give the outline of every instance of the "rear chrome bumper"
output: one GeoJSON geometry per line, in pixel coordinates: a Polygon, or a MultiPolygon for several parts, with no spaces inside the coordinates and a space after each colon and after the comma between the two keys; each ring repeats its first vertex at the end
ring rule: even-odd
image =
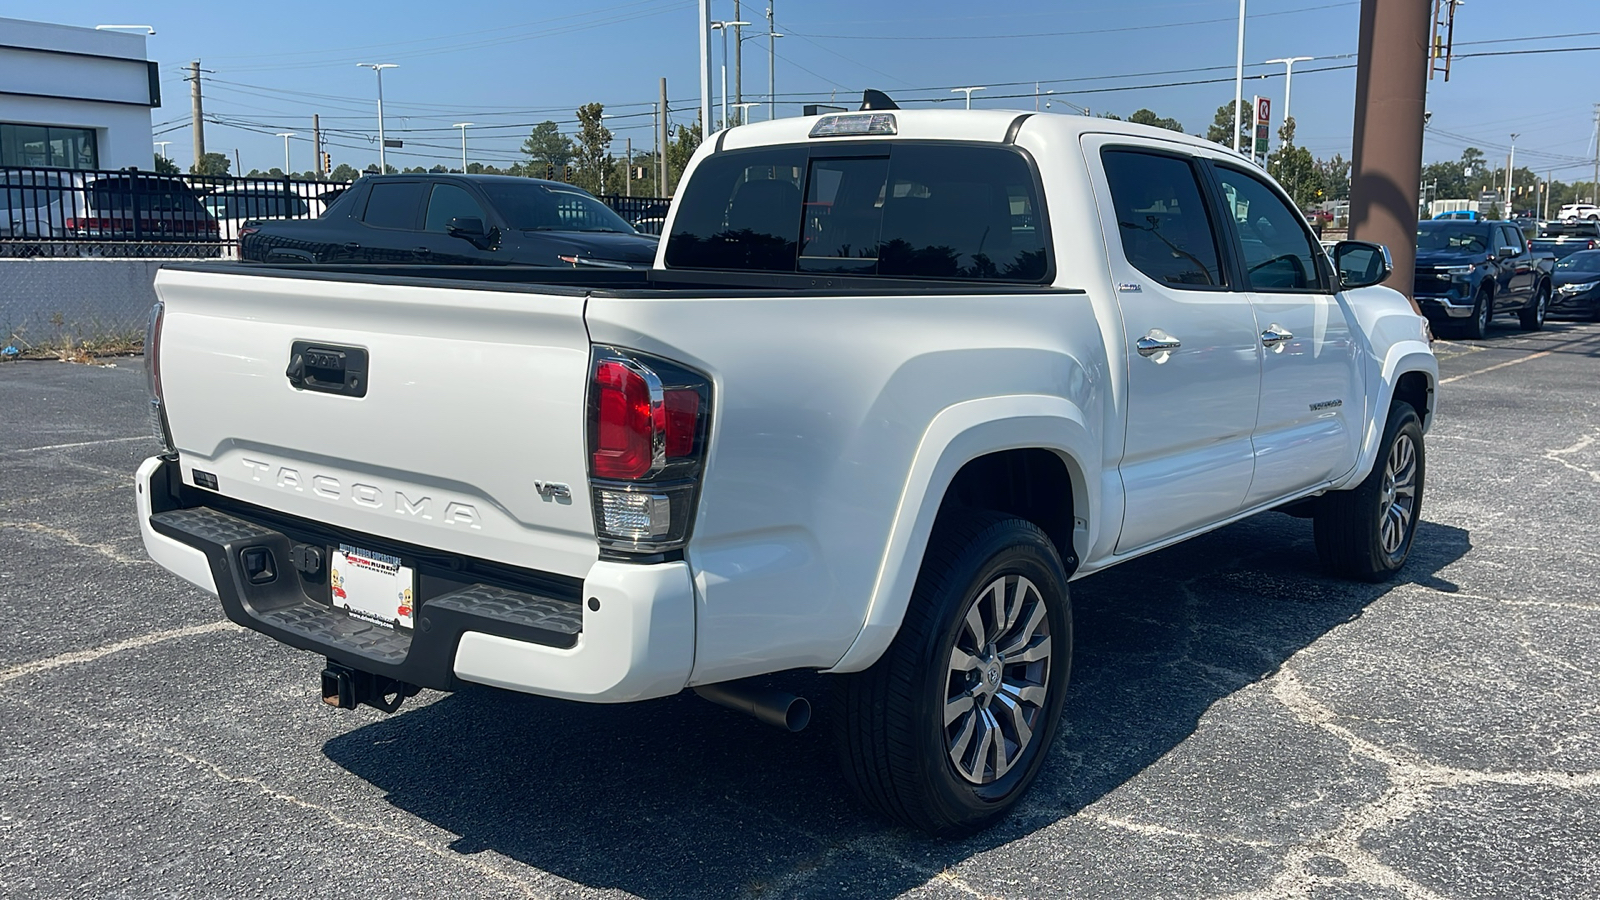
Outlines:
{"type": "Polygon", "coordinates": [[[694,661],[694,593],[688,565],[680,561],[643,565],[597,561],[582,582],[401,545],[371,535],[331,533],[325,526],[248,507],[211,492],[184,485],[176,462],[152,457],[137,470],[136,497],[141,533],[151,559],[219,598],[229,619],[282,642],[394,680],[446,691],[474,682],[535,694],[592,702],[621,702],[677,694],[686,684],[694,661]],[[325,576],[303,572],[292,563],[296,548],[323,547],[338,540],[391,552],[417,564],[419,596],[415,630],[391,629],[357,620],[328,603],[325,576]],[[245,550],[270,552],[272,578],[251,583],[240,561],[245,550]]]}

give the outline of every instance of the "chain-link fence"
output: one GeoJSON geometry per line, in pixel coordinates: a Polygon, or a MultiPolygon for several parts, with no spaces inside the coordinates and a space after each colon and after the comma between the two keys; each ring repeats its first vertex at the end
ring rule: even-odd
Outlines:
{"type": "Polygon", "coordinates": [[[31,259],[0,259],[0,356],[71,350],[94,352],[136,349],[142,341],[149,310],[155,299],[153,281],[162,259],[90,258],[62,259],[37,258],[31,259]]]}

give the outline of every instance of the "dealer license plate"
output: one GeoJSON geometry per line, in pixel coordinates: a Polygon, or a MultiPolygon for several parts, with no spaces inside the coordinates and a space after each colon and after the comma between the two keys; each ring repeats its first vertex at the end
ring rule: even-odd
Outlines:
{"type": "Polygon", "coordinates": [[[396,557],[342,544],[331,553],[330,577],[332,606],[344,609],[354,618],[383,627],[409,629],[413,627],[415,588],[414,572],[396,557]]]}

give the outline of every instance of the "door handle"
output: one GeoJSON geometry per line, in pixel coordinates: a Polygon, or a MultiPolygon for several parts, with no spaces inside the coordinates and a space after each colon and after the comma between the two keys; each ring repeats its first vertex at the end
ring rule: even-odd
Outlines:
{"type": "Polygon", "coordinates": [[[1274,322],[1265,330],[1261,332],[1260,337],[1263,345],[1267,347],[1280,350],[1283,343],[1292,339],[1294,335],[1274,322]]]}
{"type": "Polygon", "coordinates": [[[343,245],[343,249],[347,251],[354,252],[361,249],[361,244],[354,242],[348,242],[343,245]]]}
{"type": "Polygon", "coordinates": [[[1158,329],[1153,329],[1136,341],[1135,346],[1138,353],[1142,356],[1148,358],[1164,353],[1169,353],[1181,347],[1180,340],[1158,329]]]}
{"type": "Polygon", "coordinates": [[[413,249],[413,253],[419,256],[426,256],[431,254],[431,249],[427,247],[418,247],[413,249]]]}

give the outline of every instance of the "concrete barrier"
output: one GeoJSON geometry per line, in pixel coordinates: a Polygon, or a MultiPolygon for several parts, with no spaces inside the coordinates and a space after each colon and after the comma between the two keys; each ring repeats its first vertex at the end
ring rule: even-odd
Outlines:
{"type": "Polygon", "coordinates": [[[173,260],[151,259],[0,259],[0,348],[11,344],[22,349],[63,347],[142,339],[150,307],[155,303],[153,280],[162,264],[173,260]]]}

